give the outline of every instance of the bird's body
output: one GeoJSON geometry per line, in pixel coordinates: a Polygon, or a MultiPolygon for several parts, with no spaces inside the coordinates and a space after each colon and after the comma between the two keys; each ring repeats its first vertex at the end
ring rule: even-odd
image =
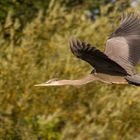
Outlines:
{"type": "Polygon", "coordinates": [[[120,25],[111,35],[107,41],[105,47],[105,51],[104,53],[94,47],[90,44],[79,40],[80,39],[71,39],[70,42],[70,48],[73,54],[77,57],[87,62],[94,67],[94,69],[89,75],[84,78],[77,80],[55,80],[57,79],[50,80],[44,83],[35,86],[55,86],[70,85],[77,86],[86,84],[90,82],[97,81],[99,81],[110,84],[132,84],[138,86],[140,86],[140,76],[136,74],[135,70],[135,66],[138,62],[140,58],[140,20],[138,16],[139,15],[131,14],[133,13],[123,16],[122,21],[120,25]]]}
{"type": "Polygon", "coordinates": [[[96,73],[98,74],[94,74],[94,75],[98,82],[99,81],[100,81],[104,83],[111,84],[127,84],[128,83],[126,79],[125,80],[124,76],[120,75],[112,75],[101,73],[96,73]]]}

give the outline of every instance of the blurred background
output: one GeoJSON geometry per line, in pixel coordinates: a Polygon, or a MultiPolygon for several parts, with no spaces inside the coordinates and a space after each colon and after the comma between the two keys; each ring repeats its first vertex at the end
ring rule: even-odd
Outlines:
{"type": "MultiPolygon", "coordinates": [[[[113,85],[108,85],[97,82],[92,83],[82,87],[78,88],[68,86],[62,87],[35,87],[32,85],[40,83],[52,78],[69,79],[74,79],[83,77],[91,72],[92,67],[86,63],[74,57],[70,51],[68,44],[69,38],[74,36],[91,43],[99,49],[103,51],[106,40],[111,33],[118,27],[121,15],[126,12],[140,12],[140,0],[0,0],[0,139],[5,140],[90,140],[140,140],[140,88],[135,86],[113,85]]],[[[138,66],[136,71],[140,72],[140,67],[138,66]]]]}

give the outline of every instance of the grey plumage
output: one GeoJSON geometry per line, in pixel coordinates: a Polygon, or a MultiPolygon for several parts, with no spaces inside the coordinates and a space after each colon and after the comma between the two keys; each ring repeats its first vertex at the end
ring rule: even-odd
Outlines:
{"type": "Polygon", "coordinates": [[[135,73],[135,71],[134,66],[136,65],[140,58],[140,20],[138,16],[138,15],[131,13],[132,14],[125,15],[123,18],[119,28],[113,33],[107,41],[105,48],[105,54],[110,58],[115,61],[122,67],[131,75],[135,73]]]}
{"type": "Polygon", "coordinates": [[[134,84],[132,85],[140,86],[140,75],[139,75],[135,74],[137,75],[127,76],[126,79],[127,80],[129,84],[134,84]]]}
{"type": "Polygon", "coordinates": [[[70,44],[70,48],[73,54],[77,57],[87,62],[94,67],[94,70],[86,77],[80,80],[61,80],[53,81],[49,83],[45,83],[37,85],[37,86],[68,85],[81,85],[86,84],[95,80],[100,81],[107,83],[126,84],[132,84],[138,86],[140,85],[140,76],[136,74],[135,70],[135,66],[138,62],[140,58],[140,20],[138,15],[131,13],[130,14],[124,15],[123,16],[120,26],[113,32],[107,41],[105,47],[105,51],[104,53],[97,49],[95,47],[88,43],[81,41],[78,39],[71,39],[69,43],[70,44]]]}

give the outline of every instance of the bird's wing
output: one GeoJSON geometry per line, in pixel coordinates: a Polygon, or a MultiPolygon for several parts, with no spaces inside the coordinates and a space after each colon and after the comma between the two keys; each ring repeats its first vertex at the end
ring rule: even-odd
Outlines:
{"type": "Polygon", "coordinates": [[[123,16],[122,21],[120,25],[116,31],[112,33],[112,34],[108,40],[107,40],[105,49],[105,53],[109,58],[113,60],[126,70],[130,75],[134,73],[134,66],[136,65],[140,58],[140,21],[139,16],[131,13],[123,16]]]}
{"type": "Polygon", "coordinates": [[[70,48],[73,54],[77,57],[87,62],[94,67],[95,67],[96,71],[106,73],[114,72],[118,72],[124,74],[126,74],[126,71],[118,64],[109,58],[105,54],[89,44],[85,42],[83,42],[78,39],[71,39],[70,42],[70,48]]]}

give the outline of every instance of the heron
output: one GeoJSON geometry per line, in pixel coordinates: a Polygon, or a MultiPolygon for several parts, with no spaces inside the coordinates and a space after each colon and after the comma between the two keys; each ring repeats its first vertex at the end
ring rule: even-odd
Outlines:
{"type": "Polygon", "coordinates": [[[95,81],[100,81],[104,83],[111,84],[131,84],[136,86],[140,86],[140,76],[136,72],[135,67],[138,62],[140,58],[140,19],[138,14],[132,13],[126,13],[128,14],[123,14],[119,27],[110,35],[106,42],[105,47],[105,51],[103,52],[93,46],[89,43],[80,40],[75,38],[70,39],[69,44],[71,51],[76,57],[81,59],[85,61],[90,64],[93,68],[93,69],[90,74],[89,73],[86,77],[76,80],[66,80],[52,79],[44,83],[38,84],[34,86],[60,86],[65,85],[80,86],[95,81]]]}

